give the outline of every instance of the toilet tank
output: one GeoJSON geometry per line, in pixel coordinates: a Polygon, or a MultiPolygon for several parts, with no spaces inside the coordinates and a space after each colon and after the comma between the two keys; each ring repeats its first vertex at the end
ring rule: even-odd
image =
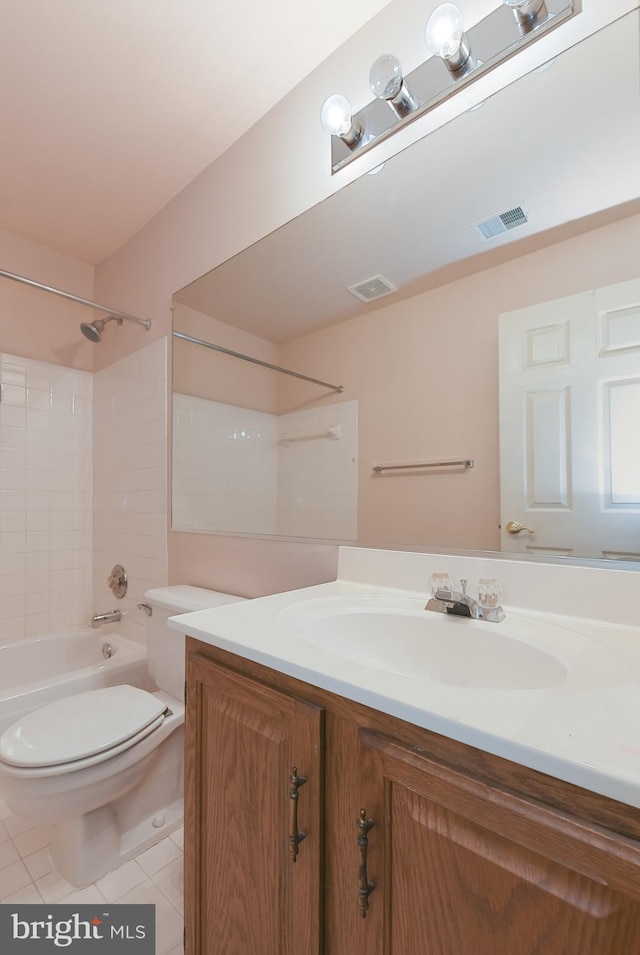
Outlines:
{"type": "Polygon", "coordinates": [[[185,640],[183,635],[167,626],[168,618],[177,614],[190,612],[242,601],[246,598],[188,585],[177,585],[150,589],[145,593],[144,600],[152,609],[152,613],[147,622],[147,663],[150,675],[157,687],[180,700],[184,700],[185,666],[185,640]]]}

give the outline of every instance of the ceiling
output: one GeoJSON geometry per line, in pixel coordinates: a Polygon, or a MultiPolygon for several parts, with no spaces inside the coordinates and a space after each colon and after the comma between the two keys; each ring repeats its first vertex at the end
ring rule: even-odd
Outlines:
{"type": "Polygon", "coordinates": [[[389,0],[326,0],[302,4],[293,0],[246,0],[234,3],[199,0],[0,0],[2,35],[0,122],[0,229],[94,265],[119,248],[180,191],[341,44],[385,6],[389,0]]]}
{"type": "Polygon", "coordinates": [[[531,73],[394,157],[375,175],[366,175],[176,294],[177,302],[272,341],[282,342],[366,312],[584,230],[640,210],[640,13],[636,10],[561,54],[546,70],[531,73]],[[473,227],[475,222],[521,204],[530,219],[524,226],[487,241],[473,227]],[[348,293],[347,287],[382,273],[400,292],[365,305],[348,293]]]}

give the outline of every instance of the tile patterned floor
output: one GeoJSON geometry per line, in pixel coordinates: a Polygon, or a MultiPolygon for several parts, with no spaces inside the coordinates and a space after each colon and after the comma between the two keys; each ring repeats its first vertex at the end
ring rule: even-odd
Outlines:
{"type": "Polygon", "coordinates": [[[49,853],[50,827],[32,823],[12,814],[0,800],[0,903],[92,903],[97,902],[144,903],[156,905],[156,955],[183,955],[183,829],[178,830],[132,860],[82,890],[74,888],[54,869],[49,853]]]}

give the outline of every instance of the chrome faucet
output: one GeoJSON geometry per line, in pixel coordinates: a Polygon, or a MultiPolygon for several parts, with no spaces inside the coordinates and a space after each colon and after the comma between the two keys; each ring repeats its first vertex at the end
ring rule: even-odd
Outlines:
{"type": "Polygon", "coordinates": [[[484,607],[473,598],[466,593],[468,581],[464,579],[460,579],[461,591],[456,591],[445,589],[438,589],[435,594],[427,603],[425,607],[426,610],[493,622],[499,622],[505,618],[505,612],[501,606],[484,607]]]}
{"type": "Polygon", "coordinates": [[[91,624],[93,628],[98,628],[104,624],[117,622],[121,620],[121,611],[116,609],[109,612],[92,615],[91,624]]]}

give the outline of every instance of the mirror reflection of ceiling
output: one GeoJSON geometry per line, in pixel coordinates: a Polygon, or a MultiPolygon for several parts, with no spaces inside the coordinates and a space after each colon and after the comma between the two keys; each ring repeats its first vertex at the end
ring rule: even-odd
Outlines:
{"type": "Polygon", "coordinates": [[[279,344],[502,262],[633,211],[640,200],[640,15],[637,9],[569,50],[541,71],[533,72],[391,159],[376,175],[366,175],[180,291],[174,300],[195,310],[279,344]],[[475,223],[520,205],[529,218],[525,225],[487,241],[474,228],[475,223]],[[380,274],[398,288],[398,293],[367,304],[361,303],[346,288],[380,274]]]}

